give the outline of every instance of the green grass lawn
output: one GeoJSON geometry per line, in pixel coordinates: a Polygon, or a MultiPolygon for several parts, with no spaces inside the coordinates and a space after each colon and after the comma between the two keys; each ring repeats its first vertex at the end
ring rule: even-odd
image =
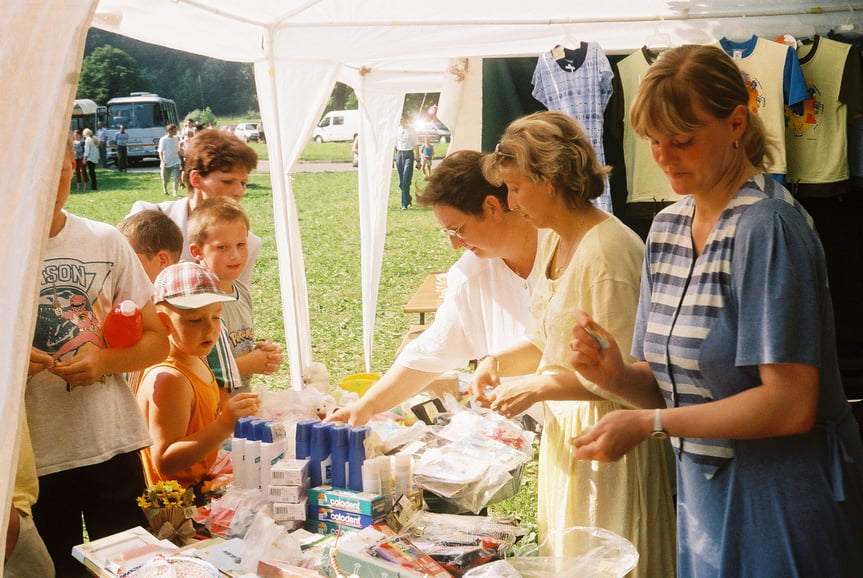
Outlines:
{"type": "MultiPolygon", "coordinates": [[[[308,287],[313,358],[327,365],[333,385],[348,374],[365,372],[362,347],[362,314],[360,272],[360,237],[356,171],[293,174],[293,185],[298,211],[308,287]]],[[[418,316],[402,312],[404,305],[429,271],[446,269],[460,256],[441,232],[431,210],[417,206],[408,211],[400,211],[400,194],[394,174],[390,191],[387,229],[378,300],[371,371],[382,374],[392,364],[394,353],[410,325],[418,323],[418,316]]],[[[252,230],[263,239],[263,248],[256,265],[252,289],[257,339],[271,339],[285,347],[269,174],[253,172],[243,205],[250,217],[252,230]]],[[[157,202],[164,201],[158,171],[121,173],[98,169],[99,191],[73,191],[66,206],[69,212],[114,225],[124,217],[135,200],[142,199],[157,202]]],[[[535,461],[526,468],[521,491],[514,497],[491,508],[495,515],[518,515],[528,526],[535,523],[535,461]]],[[[255,376],[255,384],[274,389],[290,387],[287,359],[284,368],[272,377],[255,376]]],[[[328,147],[340,151],[339,143],[310,143],[310,147],[328,147]]],[[[415,171],[414,184],[422,188],[424,180],[419,171],[415,171]]],[[[266,146],[252,143],[253,147],[265,150],[266,146]]]]}

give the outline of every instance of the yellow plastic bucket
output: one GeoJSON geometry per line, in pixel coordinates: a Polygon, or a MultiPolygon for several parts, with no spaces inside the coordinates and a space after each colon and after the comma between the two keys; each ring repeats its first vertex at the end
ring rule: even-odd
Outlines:
{"type": "Polygon", "coordinates": [[[381,378],[381,374],[365,373],[347,375],[339,384],[339,387],[344,390],[350,392],[354,392],[361,396],[377,381],[381,378]]]}

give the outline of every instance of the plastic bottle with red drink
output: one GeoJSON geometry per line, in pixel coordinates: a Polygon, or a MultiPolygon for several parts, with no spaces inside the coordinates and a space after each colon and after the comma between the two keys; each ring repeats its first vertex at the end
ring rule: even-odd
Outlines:
{"type": "Polygon", "coordinates": [[[125,300],[113,307],[106,317],[103,324],[103,336],[108,346],[114,348],[128,347],[138,342],[142,336],[143,328],[142,312],[132,300],[125,300]]]}

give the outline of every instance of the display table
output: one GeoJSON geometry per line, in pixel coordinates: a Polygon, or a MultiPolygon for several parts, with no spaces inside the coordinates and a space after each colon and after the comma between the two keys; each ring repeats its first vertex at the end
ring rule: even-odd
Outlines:
{"type": "Polygon", "coordinates": [[[419,325],[425,325],[425,313],[434,312],[439,308],[443,301],[443,297],[446,290],[446,271],[434,271],[429,273],[415,293],[406,304],[404,308],[404,313],[419,313],[419,325]]]}

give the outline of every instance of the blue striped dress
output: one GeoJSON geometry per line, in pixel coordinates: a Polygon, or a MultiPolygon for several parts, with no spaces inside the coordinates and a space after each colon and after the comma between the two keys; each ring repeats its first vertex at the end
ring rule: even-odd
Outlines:
{"type": "Polygon", "coordinates": [[[701,254],[696,259],[690,234],[695,205],[690,196],[663,211],[655,218],[647,243],[632,356],[648,361],[669,407],[687,406],[725,398],[759,385],[758,364],[795,363],[814,365],[821,369],[817,425],[807,434],[751,440],[674,438],[673,442],[678,460],[678,576],[863,576],[863,455],[857,423],[851,414],[838,371],[832,310],[823,251],[809,216],[782,186],[760,174],[744,184],[720,216],[701,254]]]}

